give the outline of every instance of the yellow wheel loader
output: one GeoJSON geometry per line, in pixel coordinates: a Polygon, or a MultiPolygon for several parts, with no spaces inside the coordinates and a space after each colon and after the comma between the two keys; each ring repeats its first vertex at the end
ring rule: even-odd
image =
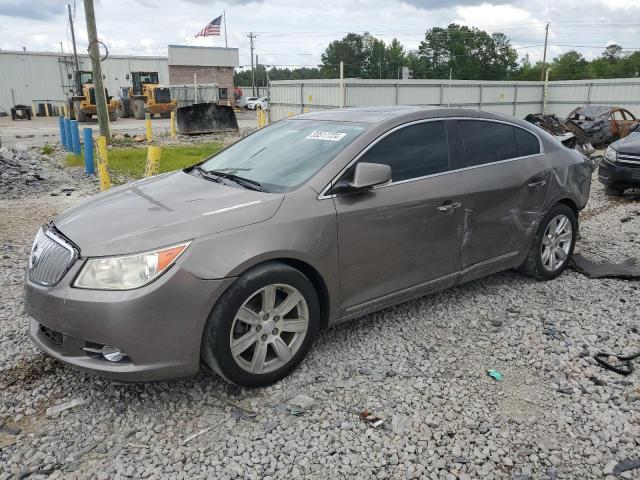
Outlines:
{"type": "Polygon", "coordinates": [[[123,89],[117,101],[118,107],[118,115],[124,118],[131,116],[137,119],[144,119],[146,113],[153,115],[158,114],[163,118],[170,117],[171,112],[175,110],[177,105],[177,100],[172,99],[169,88],[159,85],[158,76],[158,72],[131,72],[132,86],[127,89],[123,89]]]}
{"type": "MultiPolygon", "coordinates": [[[[92,116],[97,114],[95,91],[93,80],[93,73],[90,71],[76,71],[76,94],[67,99],[67,106],[70,113],[70,118],[78,120],[80,122],[86,122],[90,120],[92,116]]],[[[110,121],[117,121],[117,102],[115,98],[109,97],[107,89],[105,87],[105,94],[107,101],[107,108],[110,121]]]]}

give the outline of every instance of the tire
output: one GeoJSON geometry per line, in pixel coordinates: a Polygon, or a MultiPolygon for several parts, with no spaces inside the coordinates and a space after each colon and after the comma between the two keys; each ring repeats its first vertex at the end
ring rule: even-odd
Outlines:
{"type": "Polygon", "coordinates": [[[112,122],[113,122],[117,121],[118,117],[117,112],[116,110],[111,110],[113,111],[108,112],[109,121],[112,122]]]}
{"type": "Polygon", "coordinates": [[[80,101],[74,101],[74,113],[75,119],[79,122],[87,122],[90,118],[90,116],[81,111],[80,107],[81,103],[80,101]]]}
{"type": "Polygon", "coordinates": [[[138,99],[132,101],[132,112],[135,119],[141,120],[145,119],[145,104],[144,100],[138,99]]]}
{"type": "Polygon", "coordinates": [[[123,118],[127,118],[130,116],[129,109],[129,104],[128,100],[123,99],[119,99],[118,101],[117,112],[118,117],[123,118]]]}
{"type": "Polygon", "coordinates": [[[68,99],[67,104],[67,109],[69,117],[71,120],[75,119],[75,108],[74,103],[72,99],[68,99]]]}
{"type": "Polygon", "coordinates": [[[210,316],[204,331],[201,348],[202,357],[211,369],[231,383],[252,388],[269,385],[287,376],[306,356],[319,329],[320,313],[318,296],[310,280],[299,271],[281,263],[272,262],[258,266],[243,274],[219,299],[210,316]],[[275,306],[282,307],[287,299],[299,302],[280,318],[275,306]],[[265,312],[264,301],[272,304],[274,308],[265,312]],[[243,338],[247,340],[236,344],[232,353],[232,342],[243,338]],[[274,292],[270,296],[266,291],[274,292]],[[243,312],[241,321],[239,312],[243,312]]]}
{"type": "Polygon", "coordinates": [[[609,196],[619,197],[623,196],[624,190],[624,189],[613,187],[606,187],[605,190],[605,194],[609,196]]]}
{"type": "Polygon", "coordinates": [[[571,259],[575,246],[578,229],[578,223],[575,212],[568,206],[560,203],[552,207],[542,220],[527,256],[520,268],[521,272],[538,280],[550,280],[556,278],[565,270],[571,259]],[[564,233],[554,239],[549,239],[548,235],[554,224],[558,226],[555,222],[558,218],[568,220],[566,226],[571,228],[570,234],[566,228],[562,230],[564,233]],[[551,252],[547,256],[544,252],[551,252]],[[567,238],[563,243],[562,238],[567,238]]]}

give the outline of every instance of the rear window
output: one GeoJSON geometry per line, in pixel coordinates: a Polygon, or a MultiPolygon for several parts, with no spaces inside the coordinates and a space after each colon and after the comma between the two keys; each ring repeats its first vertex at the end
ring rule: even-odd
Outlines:
{"type": "Polygon", "coordinates": [[[529,132],[519,128],[515,128],[516,137],[519,149],[520,156],[534,155],[540,153],[540,146],[537,137],[529,132]]]}
{"type": "Polygon", "coordinates": [[[513,158],[520,156],[513,126],[506,124],[496,122],[475,120],[461,120],[459,123],[463,138],[467,166],[476,166],[513,158]]]}

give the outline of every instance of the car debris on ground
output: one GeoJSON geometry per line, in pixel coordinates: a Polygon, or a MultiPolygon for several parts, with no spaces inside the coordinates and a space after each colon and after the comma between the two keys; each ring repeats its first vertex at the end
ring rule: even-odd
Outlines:
{"type": "Polygon", "coordinates": [[[619,263],[608,262],[596,263],[579,253],[574,253],[570,266],[577,271],[592,279],[607,278],[621,278],[630,280],[635,279],[640,279],[640,263],[634,258],[628,258],[619,263]]]}
{"type": "Polygon", "coordinates": [[[52,406],[46,409],[46,416],[53,417],[58,416],[61,412],[83,405],[86,401],[82,398],[76,398],[64,403],[52,406]]]}

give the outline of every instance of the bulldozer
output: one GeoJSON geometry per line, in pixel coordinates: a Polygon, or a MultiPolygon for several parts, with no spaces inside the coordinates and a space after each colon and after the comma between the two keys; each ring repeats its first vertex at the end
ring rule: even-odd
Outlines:
{"type": "MultiPolygon", "coordinates": [[[[97,114],[95,91],[93,80],[93,73],[90,71],[76,71],[75,75],[76,93],[66,100],[71,119],[75,119],[81,122],[87,122],[92,116],[97,114]]],[[[107,89],[105,87],[105,94],[107,101],[107,108],[110,121],[117,121],[117,102],[115,98],[109,97],[107,89]]]]}
{"type": "Polygon", "coordinates": [[[170,88],[159,85],[158,72],[131,72],[132,86],[127,88],[123,88],[117,101],[117,107],[118,115],[122,118],[126,118],[132,116],[136,119],[145,119],[145,112],[153,115],[158,114],[163,118],[168,118],[175,109],[177,105],[177,101],[171,98],[170,88]]]}

